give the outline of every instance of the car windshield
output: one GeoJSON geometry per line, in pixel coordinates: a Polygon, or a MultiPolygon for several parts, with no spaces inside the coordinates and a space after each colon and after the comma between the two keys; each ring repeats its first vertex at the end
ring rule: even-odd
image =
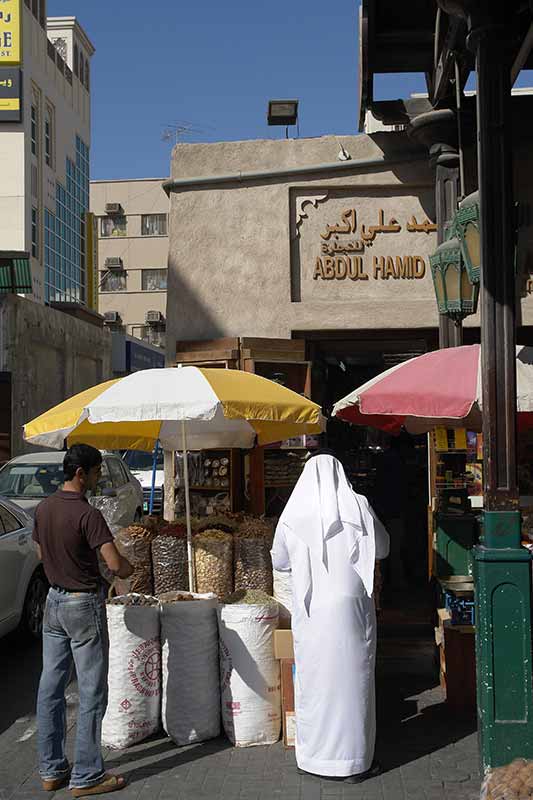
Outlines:
{"type": "Polygon", "coordinates": [[[0,472],[0,494],[9,497],[41,498],[53,494],[64,482],[62,463],[54,464],[46,464],[16,463],[6,465],[0,472]]]}
{"type": "MultiPolygon", "coordinates": [[[[130,450],[125,453],[123,459],[132,471],[142,471],[151,470],[153,466],[153,453],[136,450],[130,450]]],[[[163,451],[158,449],[157,460],[157,467],[162,469],[164,461],[163,451]]]]}

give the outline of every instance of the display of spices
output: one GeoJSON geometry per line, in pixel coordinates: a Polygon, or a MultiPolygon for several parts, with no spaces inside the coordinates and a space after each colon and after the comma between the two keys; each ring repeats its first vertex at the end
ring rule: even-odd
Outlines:
{"type": "Polygon", "coordinates": [[[132,606],[154,606],[158,605],[158,599],[152,596],[145,595],[141,594],[131,593],[130,594],[122,595],[112,598],[107,601],[109,605],[132,606]]]}
{"type": "Polygon", "coordinates": [[[201,593],[214,592],[219,598],[233,592],[233,537],[229,533],[214,529],[209,529],[196,534],[193,540],[196,576],[196,592],[201,593]]]}
{"type": "Polygon", "coordinates": [[[222,602],[226,604],[264,605],[276,602],[273,597],[263,591],[254,589],[248,590],[238,590],[229,594],[223,598],[222,602]]]}
{"type": "Polygon", "coordinates": [[[200,532],[210,529],[215,529],[227,532],[232,533],[236,530],[239,524],[238,520],[232,519],[224,514],[214,514],[209,516],[209,517],[199,521],[197,525],[196,530],[200,532]]]}
{"type": "Polygon", "coordinates": [[[235,535],[234,546],[234,574],[235,590],[261,590],[270,596],[273,592],[273,580],[272,563],[270,553],[272,542],[272,528],[265,520],[249,518],[241,523],[235,535]]]}
{"type": "Polygon", "coordinates": [[[173,591],[168,591],[160,594],[158,598],[160,603],[163,604],[186,601],[194,601],[203,599],[188,593],[173,591]]]}
{"type": "Polygon", "coordinates": [[[533,797],[533,762],[520,758],[508,765],[491,770],[487,776],[483,785],[481,795],[482,800],[526,800],[533,797]]]}
{"type": "Polygon", "coordinates": [[[154,534],[152,529],[139,525],[132,525],[119,531],[115,538],[114,543],[121,554],[130,562],[134,569],[133,574],[127,580],[115,579],[115,588],[119,594],[136,593],[148,595],[153,595],[151,544],[154,534]]]}
{"type": "Polygon", "coordinates": [[[183,524],[175,522],[168,524],[161,528],[158,535],[152,540],[151,549],[153,569],[154,593],[159,596],[165,592],[180,590],[185,591],[189,589],[187,542],[187,530],[183,524]]]}

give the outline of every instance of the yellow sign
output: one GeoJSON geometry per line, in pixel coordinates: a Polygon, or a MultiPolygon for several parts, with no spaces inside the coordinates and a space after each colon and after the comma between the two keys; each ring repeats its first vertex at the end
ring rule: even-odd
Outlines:
{"type": "Polygon", "coordinates": [[[8,99],[0,98],[0,111],[20,111],[20,99],[18,98],[8,99]]]}
{"type": "Polygon", "coordinates": [[[462,428],[455,430],[455,449],[460,450],[467,450],[467,444],[466,429],[462,428]]]}
{"type": "Polygon", "coordinates": [[[21,6],[22,0],[0,0],[0,64],[5,65],[17,65],[21,63],[22,51],[21,10],[21,6]]]}

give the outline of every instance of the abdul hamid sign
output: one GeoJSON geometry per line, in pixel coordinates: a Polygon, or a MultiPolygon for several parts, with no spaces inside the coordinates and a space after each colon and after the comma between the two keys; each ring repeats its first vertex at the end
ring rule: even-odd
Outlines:
{"type": "Polygon", "coordinates": [[[433,193],[429,190],[421,195],[403,196],[398,192],[382,195],[354,196],[354,188],[316,192],[299,192],[293,198],[292,262],[293,294],[293,300],[318,299],[326,293],[329,299],[355,299],[363,290],[372,295],[396,291],[406,282],[420,284],[421,291],[433,293],[428,255],[435,250],[437,228],[431,217],[433,193]]]}

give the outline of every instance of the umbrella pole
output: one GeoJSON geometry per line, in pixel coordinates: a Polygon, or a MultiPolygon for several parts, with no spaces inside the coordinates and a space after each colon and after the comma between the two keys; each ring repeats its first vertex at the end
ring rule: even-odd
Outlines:
{"type": "Polygon", "coordinates": [[[185,499],[187,536],[188,571],[189,573],[189,589],[192,593],[196,590],[196,584],[194,570],[192,543],[191,514],[190,509],[189,475],[188,466],[186,428],[186,424],[183,419],[181,423],[182,433],[183,472],[184,478],[185,499]]]}

